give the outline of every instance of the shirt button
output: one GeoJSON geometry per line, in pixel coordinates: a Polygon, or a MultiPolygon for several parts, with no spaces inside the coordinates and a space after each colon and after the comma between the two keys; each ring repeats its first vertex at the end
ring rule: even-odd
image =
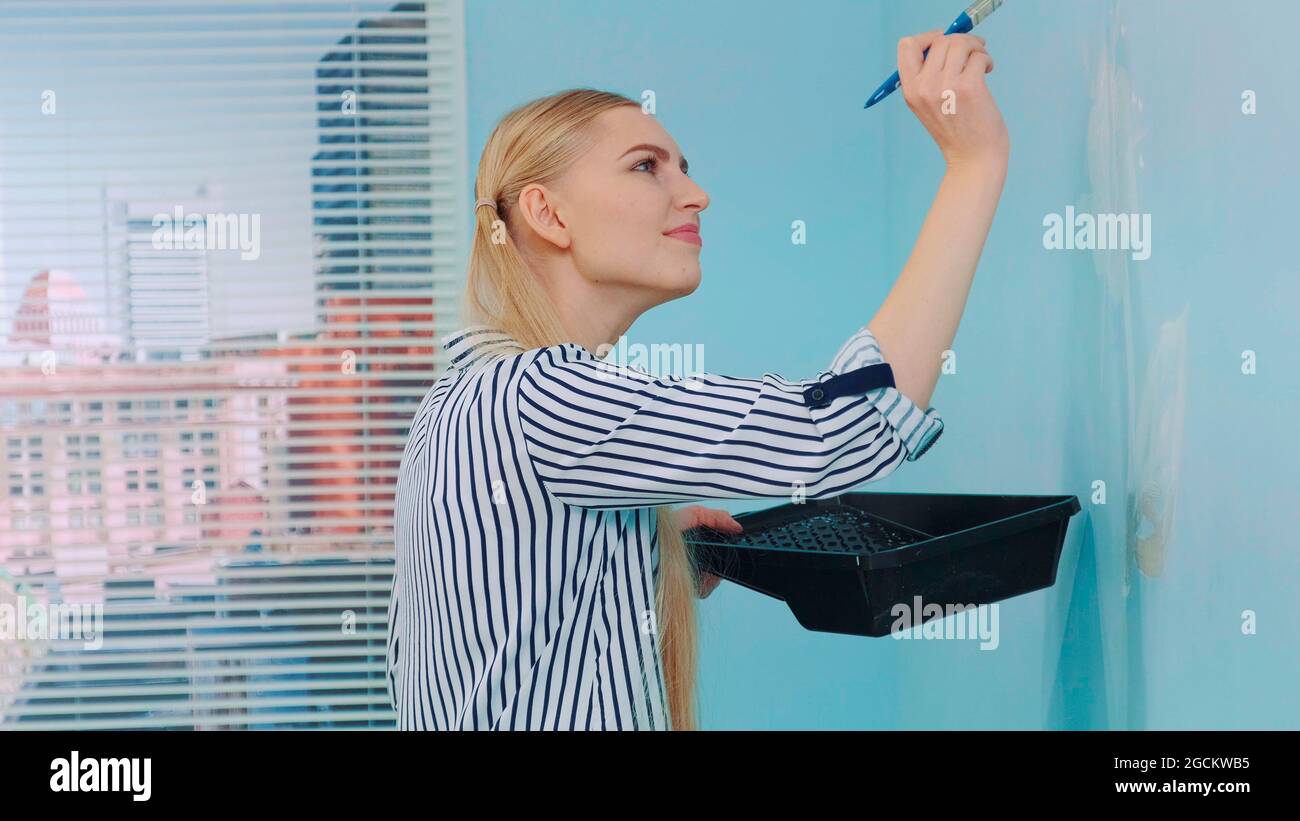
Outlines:
{"type": "Polygon", "coordinates": [[[812,399],[815,401],[819,401],[823,399],[824,395],[824,390],[820,388],[814,388],[811,394],[812,399]]]}

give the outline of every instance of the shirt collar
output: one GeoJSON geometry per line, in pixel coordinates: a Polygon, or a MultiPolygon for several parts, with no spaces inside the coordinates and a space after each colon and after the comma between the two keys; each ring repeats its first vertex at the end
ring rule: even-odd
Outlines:
{"type": "Polygon", "coordinates": [[[492,357],[516,354],[525,350],[522,345],[506,333],[485,324],[473,323],[444,337],[442,346],[452,367],[466,368],[486,357],[492,357]]]}

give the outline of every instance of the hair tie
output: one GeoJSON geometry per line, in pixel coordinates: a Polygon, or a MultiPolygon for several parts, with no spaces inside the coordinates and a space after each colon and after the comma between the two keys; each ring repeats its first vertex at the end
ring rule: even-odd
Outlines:
{"type": "Polygon", "coordinates": [[[475,203],[474,210],[476,210],[483,205],[488,205],[492,207],[495,212],[496,208],[495,199],[485,197],[478,199],[475,203]]]}

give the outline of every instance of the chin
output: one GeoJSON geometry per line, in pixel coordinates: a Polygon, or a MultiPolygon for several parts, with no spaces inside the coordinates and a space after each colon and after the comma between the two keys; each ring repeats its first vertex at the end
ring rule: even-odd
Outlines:
{"type": "Polygon", "coordinates": [[[681,272],[674,280],[672,291],[675,297],[679,297],[688,295],[692,293],[699,287],[702,278],[700,269],[696,267],[690,270],[681,272]]]}

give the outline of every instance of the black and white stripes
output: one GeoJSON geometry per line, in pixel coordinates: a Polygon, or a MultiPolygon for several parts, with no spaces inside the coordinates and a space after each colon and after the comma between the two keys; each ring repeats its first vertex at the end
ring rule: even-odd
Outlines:
{"type": "Polygon", "coordinates": [[[752,379],[709,374],[682,381],[614,367],[573,342],[527,351],[507,336],[484,326],[471,326],[443,343],[452,365],[417,409],[401,464],[396,501],[396,571],[390,609],[388,664],[392,703],[401,729],[668,729],[654,607],[659,544],[653,505],[724,498],[823,498],[890,474],[903,460],[917,459],[941,433],[942,421],[933,409],[924,412],[891,386],[833,399],[823,408],[804,401],[804,388],[882,361],[876,341],[865,327],[853,334],[818,378],[794,383],[771,373],[752,379]]]}

